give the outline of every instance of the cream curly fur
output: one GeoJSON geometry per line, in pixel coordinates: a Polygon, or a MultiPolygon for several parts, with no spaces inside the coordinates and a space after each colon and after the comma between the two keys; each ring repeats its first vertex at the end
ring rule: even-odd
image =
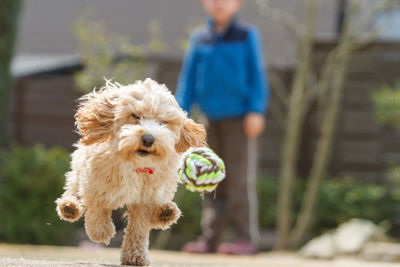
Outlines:
{"type": "Polygon", "coordinates": [[[84,214],[86,232],[91,240],[108,244],[115,233],[115,228],[111,219],[112,210],[127,205],[128,224],[122,246],[121,263],[131,265],[147,265],[151,263],[148,254],[149,233],[151,229],[158,228],[165,229],[177,221],[181,213],[173,199],[177,188],[178,176],[177,171],[180,154],[192,146],[205,146],[205,131],[203,126],[192,121],[178,105],[173,96],[166,87],[148,78],[143,82],[139,81],[132,85],[124,86],[107,82],[104,88],[81,97],[79,108],[75,116],[77,129],[81,136],[80,141],[75,145],[77,149],[72,154],[71,171],[66,174],[65,193],[56,201],[59,217],[68,221],[76,221],[84,214]],[[145,146],[142,139],[143,135],[152,135],[155,142],[150,146],[145,146]],[[154,174],[139,171],[147,168],[152,169],[154,174]]]}

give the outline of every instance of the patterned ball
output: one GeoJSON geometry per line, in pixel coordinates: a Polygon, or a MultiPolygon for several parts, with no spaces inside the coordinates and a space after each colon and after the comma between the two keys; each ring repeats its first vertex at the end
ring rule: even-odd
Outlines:
{"type": "Polygon", "coordinates": [[[225,166],[223,160],[210,149],[211,148],[202,147],[200,148],[191,148],[186,151],[182,156],[180,167],[178,172],[181,180],[185,185],[187,189],[193,192],[212,192],[225,177],[225,166]]]}

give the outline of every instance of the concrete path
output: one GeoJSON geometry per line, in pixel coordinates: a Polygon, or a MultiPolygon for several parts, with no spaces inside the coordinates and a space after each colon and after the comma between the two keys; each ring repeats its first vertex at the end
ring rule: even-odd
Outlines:
{"type": "MultiPolygon", "coordinates": [[[[152,266],[157,267],[181,267],[185,266],[194,267],[214,267],[218,266],[225,267],[229,266],[276,267],[380,267],[384,267],[399,266],[399,264],[379,263],[359,261],[349,258],[341,258],[331,261],[309,260],[303,259],[292,253],[263,253],[256,256],[239,256],[205,255],[195,255],[176,252],[151,250],[150,255],[153,261],[152,266]]],[[[57,266],[63,267],[76,266],[80,267],[99,266],[106,267],[119,266],[119,249],[111,248],[98,248],[88,246],[84,248],[19,245],[0,244],[0,266],[42,267],[57,266]]]]}

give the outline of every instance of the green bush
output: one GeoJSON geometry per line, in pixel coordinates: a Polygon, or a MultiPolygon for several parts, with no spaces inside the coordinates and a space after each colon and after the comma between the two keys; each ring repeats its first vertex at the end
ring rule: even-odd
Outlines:
{"type": "Polygon", "coordinates": [[[183,214],[177,224],[173,225],[172,230],[173,233],[178,233],[187,236],[193,237],[197,235],[201,234],[201,228],[200,224],[201,216],[202,205],[202,201],[201,197],[199,193],[194,193],[188,190],[182,185],[180,185],[177,192],[175,196],[175,200],[183,214]]]}
{"type": "MultiPolygon", "coordinates": [[[[317,210],[314,220],[314,234],[318,234],[328,229],[336,227],[340,224],[352,218],[360,218],[370,220],[377,224],[386,221],[391,222],[394,218],[396,205],[400,204],[399,199],[390,194],[388,186],[384,184],[379,184],[365,183],[347,178],[339,179],[327,179],[323,181],[320,193],[317,210]]],[[[260,226],[263,228],[274,228],[276,224],[276,217],[277,213],[276,208],[277,191],[278,185],[275,179],[263,178],[259,180],[260,218],[260,226]]],[[[305,180],[298,179],[294,185],[293,196],[295,203],[300,204],[303,196],[305,185],[305,180]]],[[[298,217],[299,206],[294,207],[294,219],[298,217]]]]}
{"type": "MultiPolygon", "coordinates": [[[[359,182],[348,178],[341,179],[328,179],[323,182],[321,189],[316,215],[314,219],[314,224],[313,233],[318,234],[328,229],[333,228],[346,221],[352,218],[359,218],[371,220],[376,223],[380,223],[384,221],[391,222],[394,218],[395,214],[395,206],[400,204],[400,197],[390,193],[388,186],[381,184],[375,184],[359,182]]],[[[181,187],[178,192],[176,200],[183,213],[183,217],[173,229],[175,233],[193,236],[200,234],[201,200],[198,194],[192,193],[181,187]]],[[[259,212],[260,227],[264,229],[276,229],[277,208],[278,180],[271,178],[262,178],[258,180],[259,212]]],[[[293,190],[293,198],[296,206],[294,208],[294,219],[297,219],[300,204],[303,196],[306,181],[302,179],[296,179],[293,190]]]]}
{"type": "Polygon", "coordinates": [[[65,244],[71,235],[73,228],[71,224],[64,222],[59,219],[55,210],[55,199],[62,194],[64,182],[64,173],[69,169],[69,154],[64,148],[54,147],[47,150],[41,146],[37,145],[32,147],[23,147],[18,145],[14,145],[9,150],[0,152],[0,239],[5,242],[20,243],[45,244],[65,244]]]}
{"type": "MultiPolygon", "coordinates": [[[[373,94],[373,102],[375,106],[375,112],[378,120],[382,123],[388,126],[395,127],[400,132],[400,81],[392,86],[386,85],[383,86],[377,91],[373,94]]],[[[395,200],[398,204],[400,201],[400,166],[393,166],[388,170],[387,175],[390,186],[390,190],[388,190],[388,194],[390,199],[395,200]]],[[[397,229],[397,237],[399,233],[400,221],[400,215],[399,217],[400,205],[396,205],[395,203],[396,215],[395,219],[392,219],[392,223],[398,228],[394,230],[395,233],[397,229]]]]}
{"type": "Polygon", "coordinates": [[[391,221],[394,217],[395,206],[400,203],[388,194],[388,186],[381,184],[375,184],[358,182],[348,179],[342,180],[329,180],[325,182],[322,188],[317,216],[316,220],[317,230],[323,230],[331,228],[352,218],[360,218],[370,220],[377,224],[386,221],[391,221]]]}
{"type": "Polygon", "coordinates": [[[388,177],[390,184],[390,194],[392,198],[400,202],[400,166],[395,166],[391,168],[390,168],[388,172],[388,177]]]}
{"type": "Polygon", "coordinates": [[[378,91],[374,93],[373,97],[373,101],[375,106],[375,110],[378,120],[383,123],[395,127],[400,131],[400,81],[393,87],[386,85],[382,86],[378,91]]]}

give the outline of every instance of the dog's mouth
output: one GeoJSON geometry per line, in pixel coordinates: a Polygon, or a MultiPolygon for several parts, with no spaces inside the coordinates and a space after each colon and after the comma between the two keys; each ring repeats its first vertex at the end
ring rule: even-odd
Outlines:
{"type": "Polygon", "coordinates": [[[137,154],[140,156],[144,157],[145,156],[149,156],[147,155],[151,154],[151,152],[143,149],[139,149],[138,151],[137,149],[137,154]]]}

